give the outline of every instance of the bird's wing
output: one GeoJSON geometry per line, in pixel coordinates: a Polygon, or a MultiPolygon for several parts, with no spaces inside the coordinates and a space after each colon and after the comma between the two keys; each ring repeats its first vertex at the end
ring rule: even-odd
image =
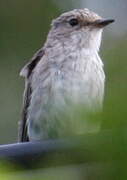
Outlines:
{"type": "Polygon", "coordinates": [[[18,140],[20,142],[30,141],[29,140],[27,132],[27,120],[28,112],[28,108],[30,104],[32,89],[31,85],[31,81],[32,73],[34,69],[44,54],[44,49],[40,49],[33,57],[31,61],[23,67],[23,68],[20,73],[20,77],[21,76],[25,77],[25,88],[23,100],[23,107],[22,114],[22,118],[19,123],[18,140]]]}

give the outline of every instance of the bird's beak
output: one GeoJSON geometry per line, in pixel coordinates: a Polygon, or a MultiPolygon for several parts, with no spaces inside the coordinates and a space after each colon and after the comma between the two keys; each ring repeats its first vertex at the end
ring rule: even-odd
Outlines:
{"type": "Polygon", "coordinates": [[[109,24],[114,22],[116,20],[112,19],[101,19],[96,21],[95,20],[94,25],[100,28],[102,28],[108,25],[109,24]]]}

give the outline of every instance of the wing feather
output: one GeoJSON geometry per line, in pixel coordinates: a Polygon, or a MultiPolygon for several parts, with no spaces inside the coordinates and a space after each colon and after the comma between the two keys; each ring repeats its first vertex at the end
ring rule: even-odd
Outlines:
{"type": "Polygon", "coordinates": [[[44,53],[44,49],[43,48],[41,49],[35,54],[30,62],[24,66],[20,73],[21,76],[25,77],[25,87],[23,101],[23,103],[22,118],[19,122],[18,141],[20,142],[24,142],[29,141],[29,138],[27,132],[27,124],[28,110],[30,103],[32,91],[31,83],[32,73],[34,69],[42,57],[43,57],[44,53]]]}

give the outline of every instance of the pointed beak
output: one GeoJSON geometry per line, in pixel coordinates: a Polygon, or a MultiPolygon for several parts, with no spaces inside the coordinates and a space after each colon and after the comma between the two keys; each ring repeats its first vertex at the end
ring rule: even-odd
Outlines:
{"type": "Polygon", "coordinates": [[[94,22],[94,25],[100,28],[102,28],[110,24],[111,23],[112,23],[116,20],[112,19],[100,19],[102,20],[98,20],[94,22]]]}

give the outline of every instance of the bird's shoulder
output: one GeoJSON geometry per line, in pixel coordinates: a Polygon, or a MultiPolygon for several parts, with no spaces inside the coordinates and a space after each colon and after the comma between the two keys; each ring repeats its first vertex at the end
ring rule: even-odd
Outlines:
{"type": "Polygon", "coordinates": [[[20,76],[24,77],[28,79],[31,75],[34,69],[39,62],[42,58],[44,56],[45,52],[44,48],[42,48],[38,50],[27,64],[22,68],[20,72],[20,76]]]}

